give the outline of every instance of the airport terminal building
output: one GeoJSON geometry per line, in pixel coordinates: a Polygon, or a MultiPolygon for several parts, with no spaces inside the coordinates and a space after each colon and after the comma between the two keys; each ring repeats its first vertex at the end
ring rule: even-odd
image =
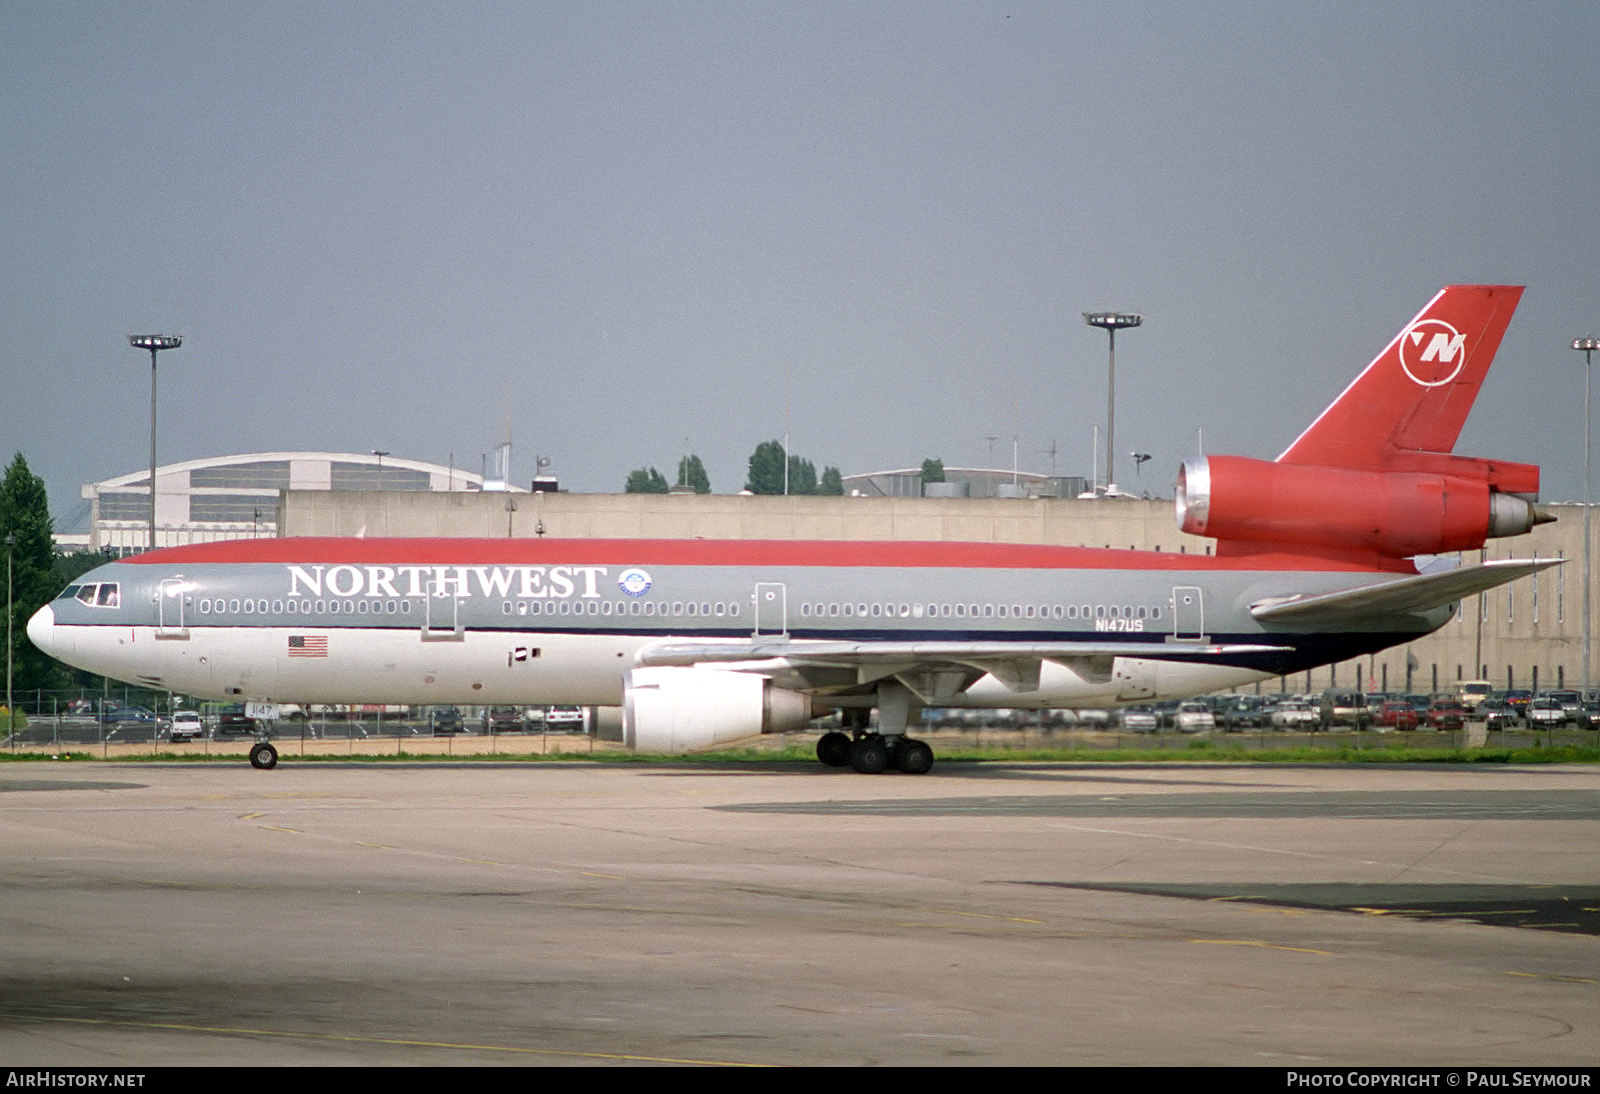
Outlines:
{"type": "MultiPolygon", "coordinates": [[[[484,490],[484,476],[461,469],[386,454],[311,452],[269,452],[233,455],[168,464],[157,468],[156,542],[159,547],[279,534],[280,497],[286,492],[474,492],[484,490]]],[[[149,470],[145,469],[83,486],[82,497],[90,503],[88,534],[61,538],[63,545],[121,554],[136,553],[148,547],[150,507],[149,470]]]]}

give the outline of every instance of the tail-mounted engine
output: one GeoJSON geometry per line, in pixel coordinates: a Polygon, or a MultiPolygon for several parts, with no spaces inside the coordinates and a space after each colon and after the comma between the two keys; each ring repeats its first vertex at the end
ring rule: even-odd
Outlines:
{"type": "Polygon", "coordinates": [[[1555,519],[1534,506],[1540,472],[1536,466],[1428,453],[1404,453],[1395,462],[1402,465],[1374,470],[1277,463],[1232,456],[1218,456],[1186,461],[1180,470],[1176,494],[1178,524],[1184,532],[1219,539],[1218,554],[1255,552],[1283,548],[1312,553],[1380,555],[1391,558],[1481,548],[1487,539],[1525,533],[1537,524],[1555,519]]]}
{"type": "Polygon", "coordinates": [[[783,732],[803,728],[812,718],[811,701],[806,695],[773,686],[770,680],[762,675],[721,669],[686,667],[648,667],[632,669],[624,684],[623,739],[628,748],[641,751],[675,753],[703,749],[765,733],[783,732]]]}

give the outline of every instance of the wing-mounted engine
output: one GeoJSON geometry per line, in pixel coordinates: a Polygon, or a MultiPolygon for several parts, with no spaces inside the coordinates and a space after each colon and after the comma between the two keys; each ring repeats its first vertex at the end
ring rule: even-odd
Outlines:
{"type": "Polygon", "coordinates": [[[773,686],[767,676],[718,668],[684,667],[642,667],[631,670],[624,683],[623,739],[628,748],[649,752],[686,752],[726,744],[756,735],[801,729],[812,719],[812,704],[809,696],[773,686]]]}
{"type": "Polygon", "coordinates": [[[1488,539],[1522,534],[1552,518],[1528,500],[1537,493],[1539,472],[1536,466],[1417,453],[1413,470],[1378,470],[1284,464],[1231,456],[1217,456],[1188,461],[1180,469],[1176,494],[1178,523],[1184,532],[1219,539],[1219,555],[1288,548],[1298,552],[1373,555],[1395,558],[1480,548],[1488,539]]]}

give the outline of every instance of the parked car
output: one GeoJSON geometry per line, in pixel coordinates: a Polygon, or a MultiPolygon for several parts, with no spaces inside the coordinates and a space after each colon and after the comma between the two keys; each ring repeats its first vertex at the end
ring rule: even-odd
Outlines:
{"type": "Polygon", "coordinates": [[[1514,708],[1502,699],[1489,699],[1481,702],[1477,709],[1477,716],[1483,719],[1488,730],[1501,730],[1513,728],[1520,724],[1522,720],[1514,708]]]}
{"type": "Polygon", "coordinates": [[[1460,729],[1465,723],[1468,713],[1463,705],[1453,698],[1432,703],[1423,716],[1423,725],[1427,728],[1439,730],[1460,729]]]}
{"type": "Polygon", "coordinates": [[[1237,730],[1262,727],[1269,723],[1265,704],[1260,696],[1234,696],[1217,717],[1217,721],[1227,730],[1237,730]]]}
{"type": "Polygon", "coordinates": [[[1415,708],[1409,703],[1401,701],[1387,701],[1382,704],[1375,724],[1377,728],[1384,730],[1413,730],[1418,727],[1420,720],[1415,708]]]}
{"type": "Polygon", "coordinates": [[[454,706],[433,707],[430,713],[429,721],[431,732],[436,735],[461,733],[464,729],[464,720],[460,710],[454,706]]]}
{"type": "Polygon", "coordinates": [[[494,706],[487,709],[482,716],[483,725],[485,732],[498,734],[519,732],[523,730],[522,712],[515,706],[494,706]]]}
{"type": "Polygon", "coordinates": [[[1569,690],[1549,690],[1542,693],[1541,697],[1551,699],[1560,703],[1570,719],[1576,721],[1582,708],[1582,699],[1577,691],[1569,690]]]}
{"type": "Polygon", "coordinates": [[[220,736],[237,734],[246,735],[258,733],[260,728],[258,721],[247,715],[242,704],[233,704],[219,710],[216,726],[216,734],[220,736]]]}
{"type": "Polygon", "coordinates": [[[1215,717],[1208,704],[1202,701],[1190,700],[1180,704],[1175,716],[1175,725],[1179,732],[1189,733],[1210,732],[1216,728],[1215,717]]]}
{"type": "Polygon", "coordinates": [[[188,710],[181,710],[173,713],[170,721],[169,736],[172,741],[201,739],[205,734],[205,726],[200,714],[196,711],[188,710]]]}
{"type": "Polygon", "coordinates": [[[1555,699],[1546,697],[1532,700],[1528,706],[1527,721],[1530,728],[1551,728],[1567,724],[1571,717],[1561,702],[1555,699]]]}
{"type": "Polygon", "coordinates": [[[158,720],[155,714],[147,708],[136,706],[107,706],[101,713],[101,722],[106,725],[145,724],[156,724],[158,720]]]}
{"type": "Polygon", "coordinates": [[[1155,732],[1159,726],[1159,719],[1155,710],[1149,706],[1140,705],[1122,709],[1120,717],[1121,727],[1124,732],[1155,732]]]}
{"type": "Polygon", "coordinates": [[[1337,725],[1352,726],[1358,729],[1365,728],[1370,721],[1365,698],[1360,692],[1352,689],[1341,689],[1329,688],[1320,696],[1319,713],[1322,726],[1328,728],[1337,725]]]}
{"type": "Polygon", "coordinates": [[[1308,703],[1292,700],[1279,703],[1273,710],[1270,716],[1270,723],[1275,728],[1286,730],[1314,730],[1319,722],[1319,713],[1308,703]]]}
{"type": "Polygon", "coordinates": [[[545,712],[544,719],[545,728],[551,732],[583,732],[585,728],[585,715],[582,707],[566,705],[548,707],[545,712]]]}

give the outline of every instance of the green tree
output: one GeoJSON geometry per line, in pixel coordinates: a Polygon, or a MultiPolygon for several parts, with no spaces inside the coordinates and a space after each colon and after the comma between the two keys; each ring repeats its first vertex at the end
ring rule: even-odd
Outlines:
{"type": "Polygon", "coordinates": [[[749,459],[749,473],[745,489],[753,494],[764,495],[780,495],[784,493],[784,472],[785,450],[781,441],[773,440],[758,445],[749,459]]]}
{"type": "Polygon", "coordinates": [[[946,478],[942,459],[934,458],[929,458],[922,461],[921,474],[922,484],[946,482],[946,478]]]}
{"type": "Polygon", "coordinates": [[[814,463],[795,454],[786,454],[783,444],[777,440],[760,443],[752,454],[749,461],[750,473],[745,489],[756,494],[780,495],[785,493],[785,463],[787,463],[787,492],[792,495],[843,494],[842,477],[837,468],[827,468],[820,485],[814,463]]]}
{"type": "Polygon", "coordinates": [[[711,490],[709,478],[702,462],[698,455],[691,454],[682,458],[679,465],[676,485],[680,487],[691,486],[696,494],[709,494],[711,490]]]}
{"type": "Polygon", "coordinates": [[[8,535],[16,538],[9,551],[11,570],[13,665],[13,689],[18,692],[54,686],[59,674],[57,663],[33,646],[26,636],[26,625],[32,614],[49,601],[56,591],[54,572],[55,557],[46,488],[42,480],[32,474],[24,457],[18,452],[0,482],[0,546],[8,535]]]}
{"type": "Polygon", "coordinates": [[[641,493],[668,494],[670,488],[664,476],[654,466],[647,468],[639,468],[630,473],[625,484],[625,493],[641,493]]]}
{"type": "Polygon", "coordinates": [[[789,477],[788,490],[791,495],[814,495],[818,493],[818,484],[815,466],[812,462],[792,454],[789,454],[789,477]]]}

